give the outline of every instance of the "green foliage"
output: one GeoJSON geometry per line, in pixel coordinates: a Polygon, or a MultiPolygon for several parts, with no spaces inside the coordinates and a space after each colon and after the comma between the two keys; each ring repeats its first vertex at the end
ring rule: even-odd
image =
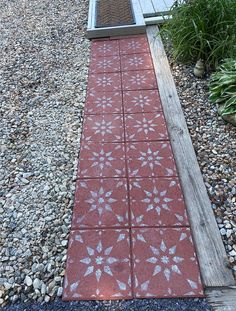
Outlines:
{"type": "Polygon", "coordinates": [[[170,37],[173,45],[174,57],[185,62],[195,62],[199,59],[203,59],[207,66],[215,68],[222,59],[231,57],[236,58],[236,0],[181,0],[177,6],[173,6],[171,11],[172,19],[168,20],[164,29],[170,37]]]}
{"type": "Polygon", "coordinates": [[[210,99],[211,101],[220,105],[219,109],[219,113],[223,116],[232,114],[236,114],[236,59],[226,59],[219,68],[216,73],[212,74],[210,84],[209,86],[210,90],[210,99]]]}

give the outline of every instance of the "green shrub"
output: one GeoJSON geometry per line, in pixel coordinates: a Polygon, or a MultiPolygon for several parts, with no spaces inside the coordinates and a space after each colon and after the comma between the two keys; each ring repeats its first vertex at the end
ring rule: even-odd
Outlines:
{"type": "Polygon", "coordinates": [[[236,58],[236,0],[184,0],[176,2],[180,3],[173,7],[170,13],[172,14],[172,19],[168,20],[164,29],[170,36],[173,46],[174,57],[185,62],[195,62],[199,59],[203,59],[203,60],[207,66],[215,68],[222,59],[231,57],[236,58]]]}
{"type": "Polygon", "coordinates": [[[224,116],[229,115],[236,114],[236,59],[226,59],[222,64],[217,71],[211,77],[210,86],[209,84],[210,92],[210,100],[215,103],[219,104],[219,111],[220,115],[224,116]]]}

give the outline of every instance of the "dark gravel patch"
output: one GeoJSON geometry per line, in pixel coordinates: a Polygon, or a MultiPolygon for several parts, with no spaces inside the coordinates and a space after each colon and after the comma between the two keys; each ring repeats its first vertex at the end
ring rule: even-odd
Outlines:
{"type": "Polygon", "coordinates": [[[127,311],[125,310],[134,311],[155,311],[159,310],[164,311],[210,311],[211,309],[209,305],[205,299],[137,299],[139,300],[117,301],[91,301],[69,302],[63,302],[59,300],[50,303],[38,304],[20,303],[8,306],[3,308],[2,311],[50,311],[54,310],[61,311],[73,311],[77,310],[88,311],[127,311]]]}

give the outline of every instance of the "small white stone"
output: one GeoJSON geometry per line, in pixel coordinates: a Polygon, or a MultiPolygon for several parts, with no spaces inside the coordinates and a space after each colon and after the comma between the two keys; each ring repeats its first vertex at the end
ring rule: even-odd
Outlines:
{"type": "Polygon", "coordinates": [[[225,228],[221,228],[220,231],[221,235],[226,235],[226,232],[225,228]]]}
{"type": "Polygon", "coordinates": [[[66,246],[68,242],[67,240],[63,240],[61,243],[62,246],[66,246]]]}
{"type": "Polygon", "coordinates": [[[45,303],[46,302],[49,302],[50,300],[50,298],[47,294],[44,298],[45,303]]]}
{"type": "Polygon", "coordinates": [[[61,287],[59,287],[57,291],[57,296],[60,297],[61,297],[63,292],[63,288],[61,287]]]}
{"type": "Polygon", "coordinates": [[[226,233],[227,238],[229,238],[231,235],[233,231],[230,229],[228,229],[226,233]]]}
{"type": "Polygon", "coordinates": [[[28,287],[32,285],[33,281],[32,283],[32,279],[28,276],[26,276],[24,282],[28,287]]]}
{"type": "Polygon", "coordinates": [[[230,256],[236,257],[236,251],[234,250],[233,250],[229,252],[230,256]]]}
{"type": "Polygon", "coordinates": [[[34,289],[41,289],[42,283],[42,281],[37,278],[33,281],[33,285],[34,289]]]}
{"type": "Polygon", "coordinates": [[[45,284],[43,283],[42,282],[41,291],[42,296],[44,296],[46,293],[47,289],[45,284]]]}
{"type": "Polygon", "coordinates": [[[12,286],[13,285],[8,282],[4,282],[4,286],[6,290],[9,290],[12,286]]]}

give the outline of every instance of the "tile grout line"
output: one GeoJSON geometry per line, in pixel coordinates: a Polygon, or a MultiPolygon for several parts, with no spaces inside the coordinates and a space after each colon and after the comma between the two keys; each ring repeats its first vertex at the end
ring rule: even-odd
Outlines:
{"type": "MultiPolygon", "coordinates": [[[[127,153],[126,134],[126,126],[124,110],[124,98],[123,81],[123,77],[121,73],[121,84],[122,110],[123,123],[124,135],[124,142],[125,140],[124,146],[125,156],[125,160],[126,180],[127,190],[128,210],[128,221],[129,227],[128,225],[129,233],[129,245],[130,266],[130,270],[131,276],[130,274],[131,281],[130,279],[131,285],[130,283],[131,291],[131,295],[133,299],[135,297],[134,292],[134,272],[133,253],[132,232],[131,228],[132,226],[132,215],[130,201],[130,190],[129,177],[127,153]]],[[[119,47],[120,67],[122,70],[121,54],[120,45],[120,41],[118,41],[119,47]]]]}
{"type": "Polygon", "coordinates": [[[160,226],[162,225],[157,226],[153,225],[147,226],[129,226],[131,225],[123,226],[119,226],[111,227],[113,226],[95,227],[79,227],[81,228],[71,227],[72,232],[73,231],[87,231],[106,230],[119,230],[126,229],[124,230],[141,229],[166,229],[171,228],[175,229],[184,228],[190,228],[190,225],[185,225],[181,224],[181,225],[170,226],[166,225],[160,226]]]}

